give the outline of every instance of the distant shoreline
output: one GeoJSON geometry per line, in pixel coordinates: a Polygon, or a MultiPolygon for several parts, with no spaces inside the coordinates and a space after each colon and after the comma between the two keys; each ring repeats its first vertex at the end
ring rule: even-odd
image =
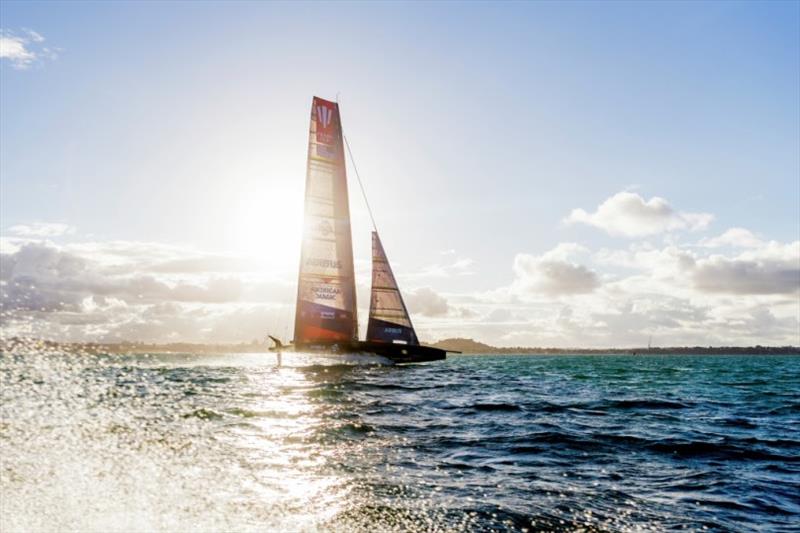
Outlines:
{"type": "MultiPolygon", "coordinates": [[[[662,347],[598,348],[511,347],[496,347],[477,342],[471,339],[445,339],[431,345],[439,348],[457,351],[465,355],[645,355],[677,355],[682,354],[707,355],[800,355],[800,346],[684,346],[662,347]]],[[[263,353],[268,351],[269,345],[265,343],[241,343],[219,344],[189,343],[154,343],[132,342],[106,343],[69,343],[38,339],[13,337],[0,341],[0,352],[11,352],[23,350],[47,351],[56,350],[93,354],[138,354],[171,353],[221,354],[230,353],[263,353]]]]}
{"type": "Polygon", "coordinates": [[[800,347],[796,346],[708,346],[638,347],[610,348],[573,348],[535,347],[496,347],[465,338],[452,338],[440,341],[432,345],[443,349],[460,351],[464,354],[519,355],[626,355],[668,354],[727,355],[746,354],[750,355],[769,354],[781,354],[800,355],[800,347]]]}

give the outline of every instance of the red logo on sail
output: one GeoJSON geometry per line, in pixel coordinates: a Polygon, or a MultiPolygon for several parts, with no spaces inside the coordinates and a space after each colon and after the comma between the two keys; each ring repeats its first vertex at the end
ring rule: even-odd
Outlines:
{"type": "Polygon", "coordinates": [[[327,144],[334,144],[335,136],[335,122],[333,118],[336,111],[334,104],[326,101],[318,100],[315,107],[316,129],[317,142],[327,144]]]}

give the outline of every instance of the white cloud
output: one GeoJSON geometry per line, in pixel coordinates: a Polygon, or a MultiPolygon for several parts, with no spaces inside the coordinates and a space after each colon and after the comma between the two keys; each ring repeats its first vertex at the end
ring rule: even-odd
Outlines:
{"type": "Polygon", "coordinates": [[[45,39],[42,35],[35,31],[25,28],[23,30],[29,37],[32,42],[36,42],[38,43],[43,42],[46,40],[45,39]]]}
{"type": "Polygon", "coordinates": [[[23,30],[23,35],[16,34],[8,30],[0,30],[0,59],[4,59],[10,62],[13,68],[20,70],[26,69],[33,65],[34,63],[43,59],[56,59],[58,50],[43,46],[42,43],[46,40],[42,35],[32,30],[23,30]]]}
{"type": "Polygon", "coordinates": [[[243,282],[236,278],[209,275],[198,278],[173,281],[137,271],[124,272],[108,269],[93,261],[44,243],[28,243],[12,254],[3,254],[0,269],[0,279],[6,282],[3,288],[1,301],[5,309],[42,310],[47,311],[62,310],[76,310],[88,296],[113,297],[132,304],[161,302],[165,301],[219,303],[239,301],[244,291],[243,282]]]}
{"type": "Polygon", "coordinates": [[[713,215],[706,213],[697,213],[677,212],[662,198],[654,197],[647,201],[638,194],[626,191],[615,194],[600,204],[594,213],[589,213],[582,209],[575,209],[563,221],[568,224],[581,223],[599,228],[614,236],[637,237],[652,235],[674,230],[688,230],[693,231],[706,228],[713,219],[713,215]]]}
{"type": "Polygon", "coordinates": [[[651,334],[655,345],[800,345],[800,242],[784,243],[760,241],[760,245],[735,253],[710,255],[710,248],[671,244],[660,248],[646,242],[635,242],[623,249],[603,249],[595,253],[576,243],[562,243],[540,256],[518,254],[514,260],[515,278],[511,285],[475,295],[473,307],[480,310],[480,320],[467,324],[455,320],[437,323],[433,331],[439,338],[449,336],[468,336],[480,341],[503,346],[645,346],[651,334]],[[577,294],[576,299],[564,300],[563,294],[577,294]]]}
{"type": "Polygon", "coordinates": [[[589,253],[589,249],[582,245],[572,242],[561,242],[553,248],[542,255],[542,259],[554,261],[567,261],[581,257],[585,257],[589,253]]]}
{"type": "Polygon", "coordinates": [[[674,282],[678,276],[694,266],[696,259],[695,254],[690,250],[683,249],[675,245],[669,245],[663,248],[657,248],[647,243],[634,243],[626,249],[602,249],[593,255],[593,260],[599,264],[627,268],[645,272],[651,280],[670,280],[674,282]]]}
{"type": "MultiPolygon", "coordinates": [[[[460,335],[500,346],[643,346],[651,334],[658,345],[800,344],[800,242],[784,243],[763,240],[758,247],[720,251],[706,247],[669,245],[659,247],[637,240],[624,248],[593,251],[577,243],[564,242],[539,255],[519,254],[513,259],[513,281],[485,292],[441,293],[436,283],[403,293],[423,342],[460,335]]],[[[271,330],[283,336],[290,330],[296,288],[294,272],[284,278],[263,272],[240,258],[152,242],[74,242],[56,244],[18,237],[12,247],[3,246],[0,269],[0,322],[4,335],[27,334],[59,339],[223,342],[249,340],[271,330]]],[[[368,302],[369,283],[366,276],[358,289],[365,291],[359,301],[368,302]]]]}
{"type": "Polygon", "coordinates": [[[750,231],[744,228],[735,227],[729,229],[717,237],[701,240],[699,244],[702,246],[712,248],[729,246],[743,248],[757,248],[763,245],[763,241],[750,231]]]}
{"type": "Polygon", "coordinates": [[[7,232],[13,235],[21,237],[36,237],[41,238],[56,237],[74,233],[76,228],[64,223],[57,223],[35,222],[30,224],[21,224],[12,226],[7,229],[7,232]]]}
{"type": "Polygon", "coordinates": [[[562,243],[540,256],[535,256],[528,254],[517,254],[514,260],[513,269],[516,276],[511,290],[519,294],[537,293],[552,296],[590,293],[601,285],[599,279],[595,272],[583,266],[570,261],[570,257],[588,251],[583,247],[574,243],[562,243]]]}
{"type": "Polygon", "coordinates": [[[423,287],[409,292],[406,297],[407,304],[411,313],[418,313],[430,317],[438,317],[447,315],[450,310],[448,300],[428,287],[423,287]]]}
{"type": "Polygon", "coordinates": [[[12,228],[16,236],[0,238],[0,322],[3,335],[30,335],[63,340],[108,340],[121,339],[155,341],[177,340],[223,342],[247,340],[260,336],[267,330],[286,335],[293,313],[295,290],[293,272],[290,280],[284,280],[263,265],[242,257],[205,253],[189,248],[152,242],[108,241],[76,241],[56,245],[41,238],[71,232],[69,226],[39,223],[12,228]]]}
{"type": "Polygon", "coordinates": [[[508,307],[497,307],[483,317],[485,322],[490,323],[501,323],[520,324],[526,321],[523,317],[518,314],[513,313],[508,307]]]}
{"type": "MultiPolygon", "coordinates": [[[[462,258],[453,259],[449,264],[436,264],[428,266],[418,272],[404,273],[402,277],[408,279],[431,278],[441,278],[453,276],[465,276],[475,274],[474,267],[475,261],[469,258],[462,257],[462,258]]],[[[447,251],[442,253],[443,256],[453,256],[456,251],[447,251]]]]}
{"type": "Polygon", "coordinates": [[[697,289],[706,292],[736,294],[796,294],[800,292],[800,240],[783,246],[773,242],[759,251],[746,252],[735,258],[717,255],[699,260],[692,272],[692,278],[697,289]]]}
{"type": "Polygon", "coordinates": [[[29,67],[32,62],[36,59],[36,54],[26,48],[26,42],[23,38],[2,34],[0,37],[0,59],[5,59],[9,60],[14,68],[19,69],[24,69],[29,67]]]}
{"type": "Polygon", "coordinates": [[[750,247],[737,255],[709,254],[705,249],[685,249],[672,245],[659,249],[646,245],[632,245],[626,250],[614,250],[604,249],[594,254],[595,261],[602,265],[619,266],[636,270],[641,273],[626,278],[626,284],[632,292],[651,291],[666,293],[702,296],[712,293],[716,294],[745,295],[793,294],[800,290],[800,241],[784,244],[773,241],[768,242],[748,239],[753,233],[743,230],[734,234],[739,245],[746,244],[750,247]]]}
{"type": "Polygon", "coordinates": [[[250,340],[266,328],[283,333],[290,317],[294,293],[293,287],[264,273],[249,272],[232,258],[203,254],[165,245],[118,241],[107,243],[76,243],[58,246],[47,242],[20,239],[14,247],[4,247],[0,259],[0,321],[4,335],[27,334],[59,339],[92,340],[119,338],[134,340],[211,340],[215,342],[250,340]],[[271,321],[257,325],[253,315],[269,316],[271,321]],[[224,332],[227,337],[208,337],[213,331],[224,332]],[[261,309],[252,313],[247,309],[261,309]]]}

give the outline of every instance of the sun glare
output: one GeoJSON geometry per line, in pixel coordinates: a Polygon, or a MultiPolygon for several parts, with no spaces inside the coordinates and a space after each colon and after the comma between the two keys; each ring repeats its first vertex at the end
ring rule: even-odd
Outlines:
{"type": "Polygon", "coordinates": [[[296,268],[302,234],[302,197],[300,187],[272,187],[264,186],[250,189],[241,194],[235,214],[232,218],[233,226],[232,230],[233,240],[231,244],[235,252],[266,266],[283,269],[287,267],[296,268]]]}

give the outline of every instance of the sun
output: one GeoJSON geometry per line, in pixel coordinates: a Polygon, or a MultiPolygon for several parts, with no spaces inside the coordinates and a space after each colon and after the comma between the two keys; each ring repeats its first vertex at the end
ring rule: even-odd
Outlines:
{"type": "Polygon", "coordinates": [[[300,187],[290,187],[285,185],[269,186],[250,187],[240,194],[235,211],[231,217],[233,227],[230,233],[232,237],[231,247],[235,253],[257,262],[259,266],[275,271],[296,268],[298,262],[302,235],[302,193],[300,187]]]}

